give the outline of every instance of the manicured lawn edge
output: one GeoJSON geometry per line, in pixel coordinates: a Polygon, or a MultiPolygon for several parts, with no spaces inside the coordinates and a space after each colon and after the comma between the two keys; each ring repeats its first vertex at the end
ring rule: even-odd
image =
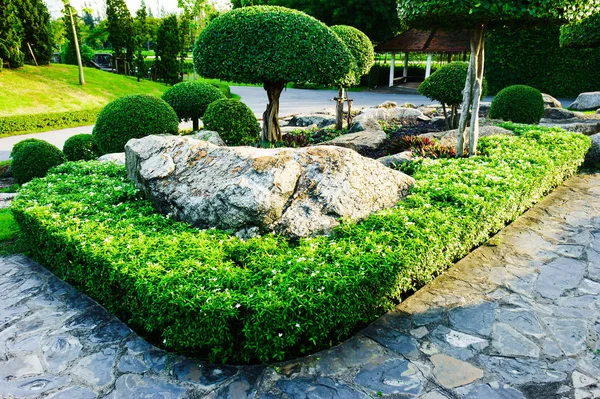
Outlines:
{"type": "Polygon", "coordinates": [[[90,125],[94,124],[102,108],[96,108],[92,109],[55,113],[48,113],[25,115],[10,116],[0,117],[0,138],[38,132],[90,125]]]}
{"type": "Polygon", "coordinates": [[[155,213],[151,204],[127,181],[123,167],[95,162],[62,164],[44,179],[34,180],[22,188],[12,210],[33,257],[104,305],[142,334],[172,350],[208,356],[211,360],[236,363],[276,361],[316,351],[339,342],[392,307],[403,293],[419,288],[509,223],[578,170],[591,143],[588,137],[559,130],[505,124],[520,136],[497,136],[481,138],[479,149],[483,156],[467,159],[422,160],[410,166],[417,183],[409,197],[395,208],[380,212],[357,224],[344,224],[329,237],[311,238],[295,243],[270,235],[243,242],[222,230],[198,230],[155,213]]]}

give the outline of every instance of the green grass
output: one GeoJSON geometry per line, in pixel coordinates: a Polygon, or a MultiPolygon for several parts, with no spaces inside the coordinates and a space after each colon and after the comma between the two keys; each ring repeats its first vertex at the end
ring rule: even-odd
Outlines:
{"type": "Polygon", "coordinates": [[[0,243],[13,239],[16,235],[19,228],[13,217],[12,212],[8,209],[0,209],[0,243]]]}

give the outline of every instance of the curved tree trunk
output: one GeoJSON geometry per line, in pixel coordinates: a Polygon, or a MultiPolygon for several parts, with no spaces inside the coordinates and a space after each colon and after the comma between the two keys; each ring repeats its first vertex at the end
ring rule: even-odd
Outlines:
{"type": "Polygon", "coordinates": [[[192,120],[193,126],[192,128],[194,132],[197,132],[199,129],[199,120],[197,118],[193,118],[192,120]]]}
{"type": "Polygon", "coordinates": [[[338,96],[336,100],[337,104],[336,105],[336,130],[340,131],[343,127],[343,112],[345,97],[345,91],[343,87],[339,87],[338,96]]]}
{"type": "Polygon", "coordinates": [[[261,140],[264,144],[266,142],[275,143],[282,140],[282,134],[278,119],[279,105],[279,101],[280,95],[285,86],[285,82],[278,81],[280,82],[264,82],[264,88],[267,92],[268,102],[267,108],[263,115],[263,125],[261,135],[261,140]]]}
{"type": "Polygon", "coordinates": [[[479,135],[479,109],[484,69],[484,62],[485,40],[486,28],[484,24],[476,26],[471,33],[471,57],[465,87],[463,91],[463,101],[461,107],[461,116],[458,129],[458,139],[456,152],[458,157],[463,156],[467,137],[467,121],[471,113],[469,133],[469,156],[476,156],[476,148],[479,135]]]}

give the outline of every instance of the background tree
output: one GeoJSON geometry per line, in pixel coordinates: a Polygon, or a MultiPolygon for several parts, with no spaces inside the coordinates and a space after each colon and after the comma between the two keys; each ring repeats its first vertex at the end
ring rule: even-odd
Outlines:
{"type": "Polygon", "coordinates": [[[475,155],[479,131],[479,119],[478,112],[483,79],[486,29],[496,26],[505,26],[510,24],[527,25],[561,23],[600,11],[600,2],[584,0],[439,0],[398,0],[399,18],[412,27],[424,29],[440,28],[453,29],[469,29],[471,33],[471,57],[463,97],[457,147],[457,156],[463,155],[466,138],[467,118],[471,115],[469,134],[469,155],[475,155]]]}
{"type": "Polygon", "coordinates": [[[183,77],[184,66],[191,44],[192,31],[193,27],[193,18],[188,10],[184,9],[184,11],[180,18],[178,29],[179,33],[179,42],[181,46],[179,54],[180,60],[180,73],[183,77]]]}
{"type": "Polygon", "coordinates": [[[350,70],[352,57],[343,43],[326,25],[301,12],[280,7],[257,6],[237,9],[224,14],[212,21],[200,35],[194,49],[194,62],[197,72],[205,77],[252,84],[262,83],[268,95],[268,105],[263,117],[262,141],[276,142],[282,139],[278,118],[280,94],[288,82],[327,84],[332,84],[347,75],[350,70]]]}
{"type": "Polygon", "coordinates": [[[336,129],[341,130],[343,126],[343,105],[345,100],[347,100],[346,88],[359,84],[361,77],[369,72],[374,63],[374,49],[372,43],[364,33],[353,27],[344,25],[337,25],[330,28],[332,29],[342,41],[351,54],[353,59],[350,72],[341,80],[337,83],[339,88],[336,112],[336,129]]]}
{"type": "MultiPolygon", "coordinates": [[[[115,62],[115,68],[118,74],[119,72],[118,59],[124,59],[125,63],[133,61],[133,39],[133,20],[124,0],[107,0],[107,17],[108,39],[112,46],[115,62]]],[[[126,73],[126,66],[124,65],[123,73],[126,73]]]]}
{"type": "Polygon", "coordinates": [[[18,17],[18,10],[13,0],[0,0],[0,58],[11,68],[16,68],[22,66],[24,61],[24,56],[21,50],[22,46],[22,34],[23,28],[18,17]]]}
{"type": "Polygon", "coordinates": [[[83,14],[83,18],[82,19],[85,25],[89,27],[90,30],[94,28],[95,27],[95,23],[93,15],[92,16],[93,11],[90,7],[86,7],[82,9],[83,14]]]}
{"type": "Polygon", "coordinates": [[[560,41],[561,47],[576,47],[580,48],[585,47],[596,47],[600,46],[600,12],[599,12],[584,19],[578,20],[561,27],[560,41]]]}
{"type": "Polygon", "coordinates": [[[266,5],[281,6],[302,11],[312,16],[330,26],[340,24],[353,26],[363,32],[374,42],[383,42],[395,36],[401,29],[401,23],[397,16],[397,7],[396,0],[379,0],[375,1],[369,0],[232,0],[233,8],[257,5],[266,5]]]}
{"type": "Polygon", "coordinates": [[[52,33],[50,25],[50,16],[46,5],[40,0],[20,0],[17,4],[19,18],[23,27],[23,37],[21,49],[25,56],[25,60],[32,64],[44,65],[49,64],[53,50],[52,33]]]}
{"type": "Polygon", "coordinates": [[[178,58],[181,49],[179,29],[176,15],[171,15],[163,19],[157,31],[156,58],[158,75],[163,79],[165,83],[173,85],[179,81],[179,74],[180,70],[178,58]]]}
{"type": "Polygon", "coordinates": [[[145,61],[145,57],[143,53],[145,45],[149,39],[149,29],[147,21],[147,16],[146,7],[144,1],[142,0],[141,7],[137,10],[133,25],[134,34],[135,56],[136,75],[139,83],[141,77],[146,77],[147,70],[145,61]]]}

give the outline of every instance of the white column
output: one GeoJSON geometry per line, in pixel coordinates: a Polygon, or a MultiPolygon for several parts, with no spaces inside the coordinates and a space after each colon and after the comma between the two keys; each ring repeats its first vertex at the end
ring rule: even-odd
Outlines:
{"type": "Polygon", "coordinates": [[[432,54],[430,53],[429,52],[427,58],[427,62],[426,69],[425,78],[428,78],[431,74],[431,70],[432,54]]]}
{"type": "Polygon", "coordinates": [[[389,87],[393,87],[394,83],[395,65],[395,52],[392,52],[391,55],[390,76],[389,74],[389,87]]]}
{"type": "Polygon", "coordinates": [[[408,77],[408,69],[409,53],[407,50],[404,54],[404,64],[403,77],[406,78],[408,77]]]}

